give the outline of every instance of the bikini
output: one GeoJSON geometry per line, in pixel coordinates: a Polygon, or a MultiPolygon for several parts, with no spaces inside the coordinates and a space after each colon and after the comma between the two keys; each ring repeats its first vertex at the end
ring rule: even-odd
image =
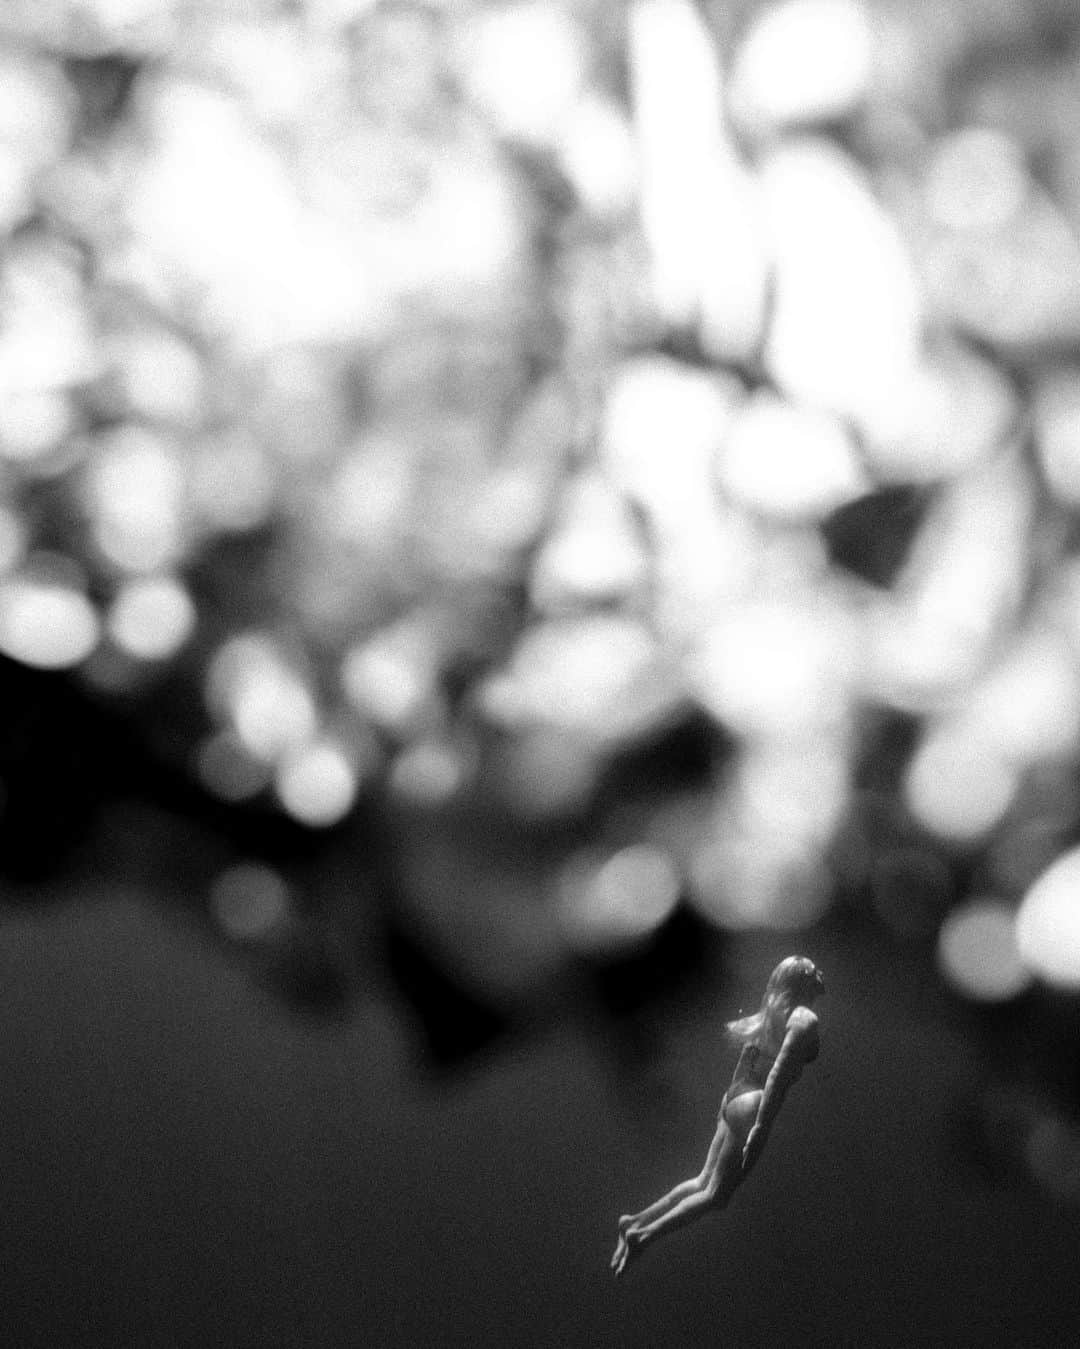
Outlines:
{"type": "Polygon", "coordinates": [[[756,1045],[751,1044],[744,1047],[737,1062],[732,1081],[721,1103],[721,1114],[729,1104],[743,1094],[763,1090],[775,1057],[756,1045]]]}

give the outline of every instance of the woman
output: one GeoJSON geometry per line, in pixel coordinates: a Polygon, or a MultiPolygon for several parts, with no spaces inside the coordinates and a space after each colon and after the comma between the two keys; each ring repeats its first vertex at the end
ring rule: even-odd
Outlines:
{"type": "Polygon", "coordinates": [[[781,962],[770,975],[759,1011],[727,1025],[728,1034],[742,1046],[731,1083],[721,1102],[718,1127],[699,1175],[678,1185],[641,1213],[620,1217],[618,1243],[611,1263],[616,1276],[621,1275],[630,1260],[653,1238],[683,1226],[711,1208],[723,1208],[760,1155],[787,1091],[800,1076],[803,1066],[817,1058],[819,1046],[818,1019],[811,1009],[813,1001],[824,992],[824,979],[810,959],[792,955],[781,962]]]}

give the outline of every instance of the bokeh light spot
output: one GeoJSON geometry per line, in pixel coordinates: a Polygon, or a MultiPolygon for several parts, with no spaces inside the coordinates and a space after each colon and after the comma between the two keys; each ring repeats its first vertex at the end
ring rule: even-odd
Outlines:
{"type": "Polygon", "coordinates": [[[1035,387],[1033,409],[1036,448],[1049,486],[1060,501],[1070,507],[1080,506],[1080,368],[1068,367],[1043,373],[1035,387]]]}
{"type": "Polygon", "coordinates": [[[806,605],[777,599],[749,602],[734,606],[717,620],[703,642],[695,667],[695,687],[704,708],[738,733],[763,735],[792,734],[808,726],[836,724],[847,707],[847,687],[855,662],[854,634],[841,611],[827,604],[806,605]]]}
{"type": "Polygon", "coordinates": [[[658,526],[676,531],[685,525],[687,510],[698,512],[708,493],[716,453],[733,414],[740,391],[736,382],[686,368],[670,360],[654,358],[629,361],[616,371],[608,391],[603,432],[604,460],[614,480],[653,517],[658,526]]]}
{"type": "Polygon", "coordinates": [[[637,844],[621,849],[599,865],[568,867],[560,888],[559,920],[568,943],[577,950],[593,954],[618,954],[643,942],[657,930],[672,913],[679,899],[681,884],[677,869],[667,852],[653,845],[637,844]]]}
{"type": "Polygon", "coordinates": [[[718,456],[717,472],[720,485],[733,500],[764,515],[787,521],[817,520],[870,488],[859,461],[853,437],[838,419],[818,411],[799,408],[765,391],[752,396],[736,415],[718,456]]]}
{"type": "Polygon", "coordinates": [[[288,888],[280,875],[269,867],[252,862],[229,867],[215,879],[210,892],[210,909],[216,923],[227,936],[238,942],[257,942],[270,936],[281,927],[288,915],[290,904],[288,888]]]}
{"type": "Polygon", "coordinates": [[[195,606],[184,584],[174,576],[134,578],[122,587],[108,612],[108,633],[123,650],[141,660],[156,661],[169,659],[186,643],[194,631],[196,620],[195,606]]]}
{"type": "Polygon", "coordinates": [[[524,1],[484,10],[465,33],[465,85],[502,134],[528,141],[549,141],[569,112],[584,76],[584,48],[569,14],[560,5],[524,1]]]}
{"type": "Polygon", "coordinates": [[[316,730],[317,714],[313,696],[305,680],[286,663],[270,638],[258,633],[236,635],[224,643],[214,655],[207,676],[207,698],[212,709],[231,724],[249,752],[268,761],[274,761],[287,750],[310,741],[316,730]]]}
{"type": "Polygon", "coordinates": [[[303,825],[314,828],[330,827],[344,819],[354,805],[358,787],[356,770],[340,746],[328,741],[316,741],[286,754],[278,765],[275,777],[275,787],[282,804],[289,815],[303,825]]]}
{"type": "Polygon", "coordinates": [[[695,908],[710,922],[727,929],[768,928],[780,930],[793,930],[811,925],[825,913],[833,891],[833,879],[820,857],[802,841],[795,844],[783,837],[743,828],[723,820],[718,836],[703,842],[692,855],[690,870],[690,898],[695,908]]]}
{"type": "Polygon", "coordinates": [[[243,531],[253,529],[265,523],[272,511],[279,474],[264,448],[243,434],[209,435],[197,445],[189,463],[187,491],[197,514],[214,531],[243,531]]]}
{"type": "Polygon", "coordinates": [[[55,451],[76,428],[76,419],[71,402],[65,391],[47,388],[6,391],[0,403],[0,456],[19,463],[30,463],[55,451]]]}
{"type": "Polygon", "coordinates": [[[457,795],[469,778],[471,766],[466,752],[455,743],[425,737],[403,748],[392,763],[389,776],[389,790],[392,796],[402,801],[429,807],[444,805],[457,795]]]}
{"type": "Polygon", "coordinates": [[[573,485],[567,493],[558,518],[536,560],[530,583],[530,594],[534,605],[539,611],[554,612],[577,605],[622,601],[644,582],[647,570],[647,557],[625,501],[600,476],[588,476],[573,485]]]}
{"type": "Polygon", "coordinates": [[[978,1002],[995,1003],[1007,1001],[1017,996],[1031,984],[1033,977],[1021,959],[1016,940],[1015,910],[1009,905],[995,899],[975,899],[951,911],[940,928],[937,950],[938,965],[946,979],[961,995],[978,1002]]]}
{"type": "Polygon", "coordinates": [[[59,578],[29,574],[12,576],[0,581],[0,652],[27,665],[46,670],[68,669],[78,665],[90,655],[99,641],[101,625],[96,609],[85,595],[59,578]]]}
{"type": "Polygon", "coordinates": [[[873,73],[873,34],[866,8],[854,0],[784,0],[780,3],[760,7],[736,54],[732,69],[730,103],[742,127],[759,134],[792,126],[835,120],[854,111],[868,91],[873,73]]]}
{"type": "Polygon", "coordinates": [[[431,644],[419,632],[387,631],[348,651],[342,663],[341,680],[346,695],[355,708],[387,731],[403,735],[430,715],[438,700],[431,644]]]}
{"type": "Polygon", "coordinates": [[[559,147],[560,163],[585,207],[601,217],[621,214],[632,206],[637,185],[638,167],[636,149],[629,123],[614,103],[595,96],[584,95],[577,103],[561,131],[559,147]]]}
{"type": "Polygon", "coordinates": [[[1002,820],[1019,787],[1019,773],[1005,758],[978,738],[946,724],[933,729],[920,745],[908,767],[904,788],[905,798],[914,818],[940,837],[960,841],[972,841],[986,834],[1002,820]]]}
{"type": "Polygon", "coordinates": [[[1035,975],[1051,984],[1080,992],[1080,849],[1074,848],[1063,854],[1040,875],[1023,898],[1016,918],[1016,935],[1021,956],[1035,975]]]}
{"type": "Polygon", "coordinates": [[[237,804],[251,800],[269,786],[271,773],[265,761],[254,757],[232,731],[225,730],[205,739],[198,748],[195,758],[196,772],[201,783],[212,795],[225,802],[237,804]]]}
{"type": "Polygon", "coordinates": [[[1005,223],[1020,210],[1031,186],[1021,147],[1003,132],[985,127],[967,126],[949,135],[938,144],[926,181],[927,204],[932,216],[943,224],[956,229],[991,229],[1005,223]]]}
{"type": "Polygon", "coordinates": [[[124,570],[150,571],[169,565],[178,555],[181,548],[183,472],[174,446],[162,437],[133,426],[113,432],[96,446],[87,466],[88,503],[95,542],[105,558],[124,570]]]}
{"type": "Polygon", "coordinates": [[[830,143],[810,140],[783,144],[769,153],[761,168],[766,214],[775,263],[775,302],[764,353],[765,367],[782,392],[795,400],[828,409],[862,424],[916,364],[922,340],[922,302],[914,269],[896,226],[872,192],[862,170],[830,143]]]}

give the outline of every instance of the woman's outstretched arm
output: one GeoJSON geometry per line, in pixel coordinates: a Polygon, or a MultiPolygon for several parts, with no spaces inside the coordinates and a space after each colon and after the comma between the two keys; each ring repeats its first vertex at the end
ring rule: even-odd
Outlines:
{"type": "Polygon", "coordinates": [[[768,1133],[778,1113],[788,1090],[798,1080],[804,1066],[817,1057],[820,1043],[817,1016],[807,1008],[801,1006],[795,1008],[788,1019],[784,1041],[766,1081],[755,1121],[746,1140],[742,1156],[742,1173],[747,1175],[760,1156],[768,1137],[768,1133]]]}

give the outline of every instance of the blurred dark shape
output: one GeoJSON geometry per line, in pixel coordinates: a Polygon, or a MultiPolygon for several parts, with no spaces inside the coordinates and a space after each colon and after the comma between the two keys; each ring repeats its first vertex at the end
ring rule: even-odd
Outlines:
{"type": "Polygon", "coordinates": [[[444,962],[434,958],[424,947],[422,941],[401,922],[391,918],[386,923],[383,935],[386,970],[398,994],[405,999],[407,1009],[419,1032],[423,1063],[431,1069],[437,1071],[458,1067],[495,1044],[510,1028],[511,1018],[507,1010],[498,1008],[475,991],[465,987],[452,976],[444,962]]]}
{"type": "Polygon", "coordinates": [[[686,708],[667,725],[637,743],[622,747],[611,759],[602,777],[601,796],[610,808],[626,807],[637,801],[651,805],[660,797],[694,787],[705,787],[720,774],[734,747],[734,742],[721,725],[696,708],[686,708]]]}
{"type": "Polygon", "coordinates": [[[271,951],[267,964],[268,981],[291,1006],[301,1011],[324,1017],[337,1018],[343,1016],[349,1008],[356,986],[355,963],[339,928],[322,917],[308,916],[293,923],[284,937],[271,951]]]}
{"type": "Polygon", "coordinates": [[[962,1163],[981,1179],[996,1185],[1035,1184],[1054,1202],[1070,1207],[1080,1206],[1080,1116],[1075,1109],[1066,1109],[1040,1089],[1004,1082],[987,1084],[955,1104],[949,1112],[948,1136],[962,1163]]]}
{"type": "Polygon", "coordinates": [[[822,530],[831,560],[854,574],[880,587],[890,587],[902,568],[931,498],[932,488],[903,484],[882,488],[835,510],[823,523],[822,530]]]}
{"type": "Polygon", "coordinates": [[[124,116],[130,95],[141,67],[141,62],[119,51],[97,56],[69,55],[62,61],[62,67],[78,98],[79,110],[79,130],[85,135],[94,136],[108,130],[113,123],[124,116]]]}
{"type": "Polygon", "coordinates": [[[1022,1183],[1026,1175],[1024,1153],[1032,1129],[1042,1115],[1034,1097],[1020,1089],[1003,1085],[982,1086],[957,1102],[948,1110],[947,1137],[957,1158],[974,1177],[993,1184],[1022,1183]]]}
{"type": "Polygon", "coordinates": [[[952,877],[946,864],[928,848],[901,847],[884,851],[874,864],[870,878],[870,896],[875,914],[898,936],[904,939],[933,938],[955,894],[952,877]]]}
{"type": "Polygon", "coordinates": [[[896,789],[916,743],[920,724],[918,718],[906,712],[883,708],[876,710],[868,722],[860,748],[856,772],[857,784],[868,791],[891,797],[886,808],[895,827],[913,829],[902,802],[896,799],[896,789]]]}
{"type": "Polygon", "coordinates": [[[1026,1159],[1033,1177],[1050,1196],[1059,1202],[1073,1206],[1080,1206],[1080,1118],[1068,1119],[1058,1115],[1045,1116],[1036,1124],[1029,1137],[1026,1152],[1026,1159]]]}
{"type": "Polygon", "coordinates": [[[69,865],[78,849],[91,835],[99,805],[113,787],[129,746],[122,728],[109,726],[107,719],[88,716],[84,700],[63,676],[38,673],[0,656],[0,775],[0,873],[20,884],[55,875],[69,865]]]}
{"type": "Polygon", "coordinates": [[[705,974],[713,969],[723,942],[716,929],[699,918],[692,910],[681,905],[641,949],[607,958],[600,954],[581,965],[600,1005],[617,1020],[632,1019],[646,1010],[673,999],[689,999],[705,974]]]}

